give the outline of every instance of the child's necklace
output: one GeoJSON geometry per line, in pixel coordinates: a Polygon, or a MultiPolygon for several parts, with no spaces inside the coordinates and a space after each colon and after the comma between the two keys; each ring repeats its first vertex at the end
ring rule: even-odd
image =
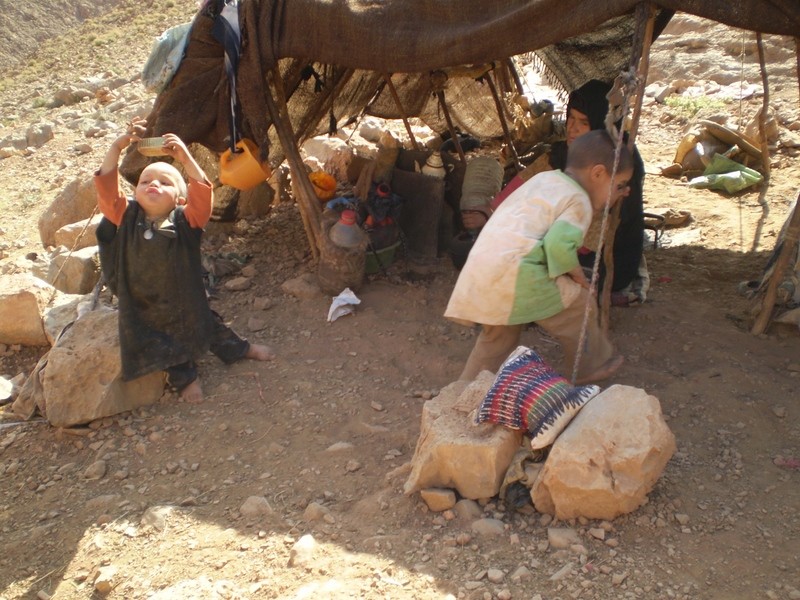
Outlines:
{"type": "Polygon", "coordinates": [[[155,235],[154,231],[160,224],[158,219],[152,220],[146,217],[143,222],[143,226],[145,229],[143,233],[144,240],[151,240],[155,235]]]}

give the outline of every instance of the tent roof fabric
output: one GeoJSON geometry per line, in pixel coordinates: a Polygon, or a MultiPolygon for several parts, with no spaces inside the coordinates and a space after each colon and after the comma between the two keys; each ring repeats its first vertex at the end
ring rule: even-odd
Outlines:
{"type": "MultiPolygon", "coordinates": [[[[450,66],[474,63],[521,54],[591,31],[612,18],[631,13],[638,0],[608,0],[590,3],[583,0],[507,0],[500,2],[489,0],[343,0],[323,2],[315,0],[252,0],[244,5],[247,20],[257,19],[262,62],[267,69],[279,58],[300,57],[325,63],[386,72],[419,72],[450,66]]],[[[770,33],[796,35],[800,30],[800,3],[794,0],[661,0],[656,4],[666,9],[691,13],[736,27],[770,33]]]]}
{"type": "MultiPolygon", "coordinates": [[[[466,65],[500,63],[509,57],[535,51],[546,68],[568,92],[592,78],[610,81],[629,63],[633,38],[635,0],[608,0],[594,4],[579,0],[361,0],[240,0],[242,51],[237,78],[242,133],[258,142],[265,156],[269,147],[278,148],[264,95],[267,91],[266,74],[278,66],[286,93],[293,129],[300,140],[322,133],[332,115],[337,121],[366,112],[386,117],[401,117],[397,104],[385,89],[385,74],[391,74],[406,116],[441,117],[433,93],[437,87],[430,72],[466,65]]],[[[185,56],[172,82],[158,97],[148,123],[154,133],[175,132],[188,143],[198,142],[219,153],[227,147],[229,99],[222,47],[211,35],[213,20],[219,10],[220,0],[209,0],[195,18],[185,56]]],[[[661,27],[675,10],[686,12],[736,27],[768,33],[794,35],[800,32],[800,1],[791,0],[659,0],[661,27]]],[[[461,128],[477,127],[481,136],[500,130],[487,86],[473,79],[449,79],[444,90],[461,128]],[[458,114],[477,101],[472,115],[459,119],[458,114]]],[[[283,159],[282,154],[271,152],[273,161],[283,159]]]]}

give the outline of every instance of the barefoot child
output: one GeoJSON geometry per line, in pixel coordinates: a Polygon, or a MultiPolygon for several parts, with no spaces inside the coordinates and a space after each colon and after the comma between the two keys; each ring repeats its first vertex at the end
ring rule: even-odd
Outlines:
{"type": "MultiPolygon", "coordinates": [[[[480,323],[483,327],[459,379],[472,380],[482,370],[496,371],[516,347],[525,324],[535,322],[560,342],[564,351],[565,375],[571,375],[577,351],[590,286],[579,263],[577,251],[591,222],[593,212],[603,211],[611,188],[611,206],[626,195],[633,170],[631,153],[623,146],[613,185],[611,180],[615,149],[614,142],[606,131],[592,131],[574,140],[570,148],[565,169],[540,173],[515,190],[498,208],[481,232],[458,279],[444,315],[460,323],[480,323]]],[[[622,356],[614,356],[612,346],[598,324],[595,303],[592,299],[586,337],[577,384],[609,377],[622,363],[622,356]]]]}
{"type": "Polygon", "coordinates": [[[133,199],[127,199],[120,189],[118,163],[121,152],[144,131],[145,121],[136,119],[127,132],[112,143],[95,178],[99,209],[104,216],[97,231],[102,269],[107,285],[118,298],[122,378],[130,380],[158,370],[166,371],[168,385],[186,401],[199,402],[202,397],[195,361],[210,350],[227,364],[243,358],[269,360],[274,357],[269,347],[249,343],[231,331],[209,307],[202,277],[200,244],[202,232],[211,215],[213,198],[211,184],[180,138],[173,134],[164,135],[163,153],[182,165],[188,178],[188,185],[175,167],[165,162],[151,163],[141,172],[133,199]]]}

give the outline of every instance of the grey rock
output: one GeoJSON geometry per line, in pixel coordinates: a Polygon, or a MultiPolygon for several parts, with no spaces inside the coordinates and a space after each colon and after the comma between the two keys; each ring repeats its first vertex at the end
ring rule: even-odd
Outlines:
{"type": "Polygon", "coordinates": [[[490,537],[502,536],[505,532],[504,523],[498,519],[488,518],[482,518],[473,522],[471,526],[472,532],[479,536],[490,537]]]}

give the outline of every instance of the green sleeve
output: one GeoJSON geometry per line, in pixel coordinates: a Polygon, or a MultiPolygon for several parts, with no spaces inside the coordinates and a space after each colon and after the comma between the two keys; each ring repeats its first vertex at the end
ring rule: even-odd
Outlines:
{"type": "Polygon", "coordinates": [[[562,220],[556,220],[544,236],[543,244],[549,278],[553,279],[570,271],[579,264],[577,252],[583,241],[583,233],[581,229],[572,223],[562,220]]]}

